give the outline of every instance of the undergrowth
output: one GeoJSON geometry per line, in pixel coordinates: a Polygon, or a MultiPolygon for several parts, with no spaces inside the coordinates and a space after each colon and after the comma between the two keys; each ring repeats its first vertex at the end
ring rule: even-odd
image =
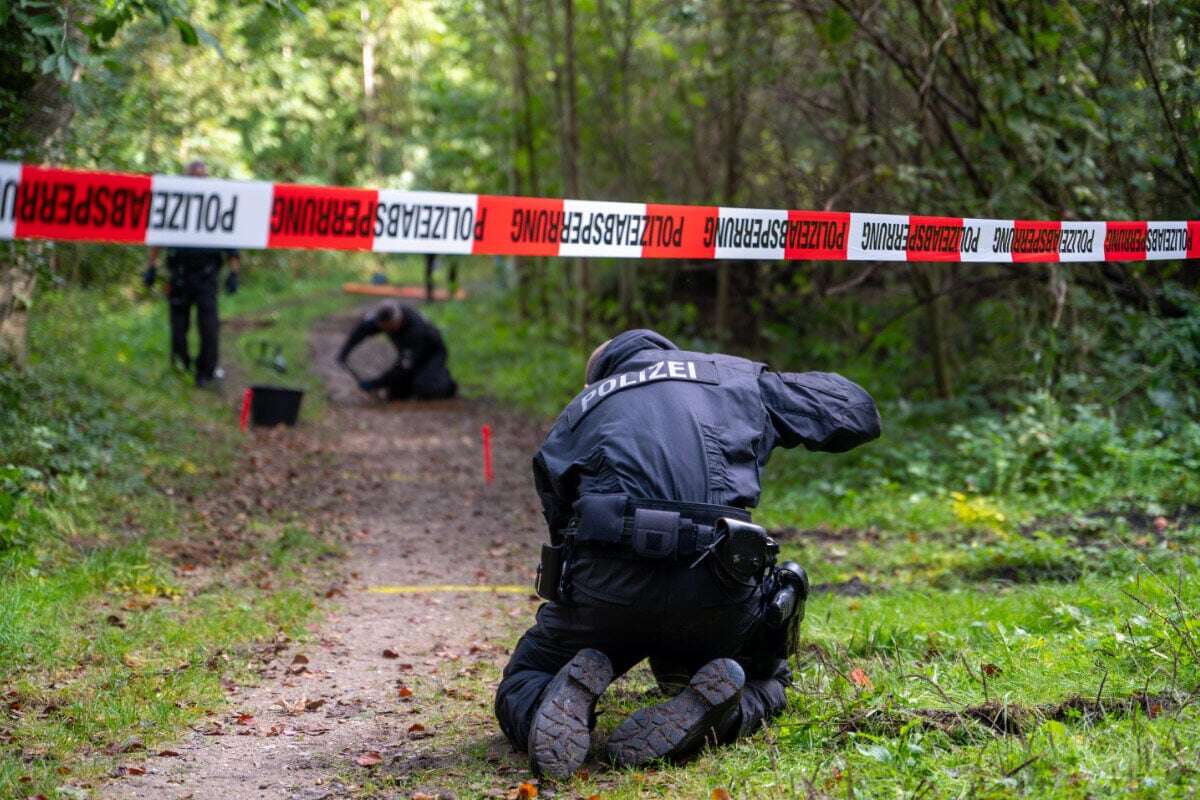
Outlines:
{"type": "MultiPolygon", "coordinates": [[[[82,797],[98,776],[179,733],[180,728],[223,704],[223,682],[244,676],[254,641],[301,634],[317,605],[302,576],[327,548],[304,529],[261,514],[251,514],[239,562],[216,580],[205,578],[205,565],[170,560],[160,547],[207,525],[190,500],[229,484],[242,447],[233,399],[194,389],[191,378],[168,367],[165,304],[111,291],[55,290],[38,296],[30,334],[31,358],[27,369],[0,368],[0,709],[0,797],[82,797]],[[260,560],[278,571],[281,589],[265,590],[244,577],[260,560]]],[[[251,277],[241,295],[223,302],[223,313],[270,317],[273,334],[285,342],[297,376],[305,374],[307,322],[341,304],[333,277],[284,285],[251,277]],[[278,302],[286,289],[291,305],[278,302]]],[[[237,372],[238,334],[228,328],[223,335],[224,362],[237,372]]]]}

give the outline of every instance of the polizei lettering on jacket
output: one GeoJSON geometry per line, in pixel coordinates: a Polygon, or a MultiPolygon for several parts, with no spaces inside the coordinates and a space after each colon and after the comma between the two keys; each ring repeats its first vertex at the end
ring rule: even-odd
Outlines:
{"type": "Polygon", "coordinates": [[[518,208],[513,211],[510,237],[512,242],[572,245],[619,245],[649,247],[680,247],[682,243],[685,218],[677,215],[570,211],[518,208]]]}
{"type": "Polygon", "coordinates": [[[670,380],[709,384],[719,384],[716,365],[714,361],[677,360],[660,360],[642,369],[615,375],[589,385],[567,408],[568,420],[573,429],[585,415],[607,398],[620,391],[660,381],[670,380]]]}

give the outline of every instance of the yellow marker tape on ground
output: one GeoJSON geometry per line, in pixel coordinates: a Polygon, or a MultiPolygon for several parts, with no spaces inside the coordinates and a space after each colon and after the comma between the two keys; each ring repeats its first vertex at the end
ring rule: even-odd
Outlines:
{"type": "Polygon", "coordinates": [[[526,595],[534,593],[530,587],[511,585],[425,584],[427,585],[376,586],[370,587],[366,590],[371,593],[392,594],[413,594],[447,592],[507,594],[519,594],[526,595]]]}

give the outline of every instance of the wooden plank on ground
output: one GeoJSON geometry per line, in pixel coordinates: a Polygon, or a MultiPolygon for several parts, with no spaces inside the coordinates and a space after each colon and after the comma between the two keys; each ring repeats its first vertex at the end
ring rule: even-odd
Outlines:
{"type": "MultiPolygon", "coordinates": [[[[349,282],[344,284],[342,288],[344,293],[384,297],[392,297],[421,300],[425,299],[425,287],[408,285],[399,286],[349,282]]],[[[450,300],[450,294],[444,289],[434,289],[434,300],[450,300]]],[[[454,295],[455,300],[465,300],[467,296],[466,292],[460,288],[454,295]]]]}

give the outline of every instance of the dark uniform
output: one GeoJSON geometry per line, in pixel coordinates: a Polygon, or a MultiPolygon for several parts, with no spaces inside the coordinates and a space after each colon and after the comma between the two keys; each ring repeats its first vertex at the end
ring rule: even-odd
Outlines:
{"type": "Polygon", "coordinates": [[[197,383],[202,384],[212,381],[219,357],[218,283],[221,269],[225,261],[237,257],[237,250],[181,247],[169,249],[166,260],[169,279],[168,296],[170,315],[172,361],[179,363],[187,370],[194,366],[197,383]],[[194,364],[189,354],[187,337],[193,305],[197,311],[197,324],[200,340],[200,348],[194,364]]]}
{"type": "Polygon", "coordinates": [[[779,373],[740,357],[679,351],[672,342],[650,330],[632,330],[613,338],[593,367],[586,387],[562,412],[533,461],[534,477],[554,545],[567,549],[559,599],[540,606],[536,624],[518,642],[496,694],[495,711],[505,735],[521,750],[530,744],[531,727],[549,683],[585,647],[607,655],[615,678],[646,657],[660,682],[685,680],[712,659],[734,658],[746,675],[734,712],[727,716],[718,737],[726,742],[751,731],[782,710],[790,677],[786,657],[763,632],[764,587],[759,581],[733,580],[715,557],[703,557],[717,518],[750,520],[746,510],[759,502],[761,472],[774,448],[802,445],[811,450],[841,452],[878,437],[881,428],[874,400],[857,384],[831,373],[779,373]]]}
{"type": "Polygon", "coordinates": [[[386,333],[397,351],[397,358],[392,367],[374,379],[360,381],[360,387],[367,391],[385,389],[389,399],[440,399],[452,397],[457,393],[457,385],[447,369],[448,353],[440,332],[413,308],[394,303],[385,303],[366,316],[349,335],[338,355],[339,362],[345,363],[350,353],[366,338],[381,333],[386,333]],[[388,330],[380,324],[398,314],[402,323],[397,330],[388,330]]]}

